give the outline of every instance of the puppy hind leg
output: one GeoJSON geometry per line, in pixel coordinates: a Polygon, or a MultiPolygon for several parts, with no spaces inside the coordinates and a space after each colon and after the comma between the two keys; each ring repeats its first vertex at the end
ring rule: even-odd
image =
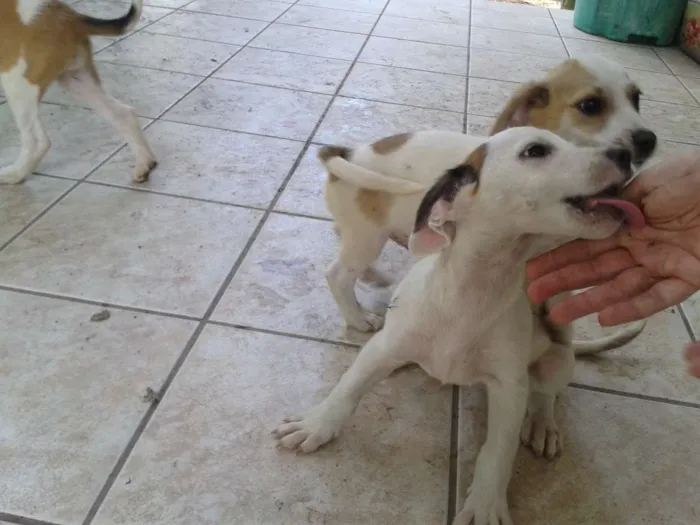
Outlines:
{"type": "Polygon", "coordinates": [[[521,441],[532,449],[537,456],[543,456],[550,460],[561,453],[563,449],[563,440],[558,428],[554,414],[556,398],[567,386],[572,379],[575,363],[575,358],[573,350],[570,346],[556,343],[530,367],[530,392],[528,400],[527,413],[525,417],[521,431],[521,441]]]}
{"type": "Polygon", "coordinates": [[[93,63],[90,49],[87,48],[83,66],[66,72],[59,79],[61,86],[72,94],[75,98],[83,101],[101,114],[118,130],[133,152],[136,158],[136,165],[131,179],[135,182],[143,182],[147,180],[151,170],[158,164],[144,136],[133,108],[122,103],[105,92],[101,85],[98,74],[93,63]]]}
{"type": "Polygon", "coordinates": [[[389,237],[377,230],[368,231],[364,230],[360,235],[355,231],[341,231],[341,250],[338,257],[327,270],[326,277],[330,290],[339,307],[347,325],[359,331],[366,332],[379,330],[383,324],[383,316],[371,312],[365,311],[359,303],[355,291],[355,285],[357,281],[371,266],[378,258],[389,237]]]}
{"type": "Polygon", "coordinates": [[[0,75],[0,81],[3,87],[14,119],[20,133],[21,146],[19,155],[13,164],[0,170],[0,184],[16,184],[21,182],[36,169],[50,147],[50,143],[39,117],[39,104],[41,96],[41,87],[30,83],[25,77],[26,64],[21,60],[14,68],[0,75]]]}
{"type": "Polygon", "coordinates": [[[355,410],[362,397],[377,383],[386,378],[395,370],[408,363],[400,358],[401,347],[396,338],[387,336],[384,331],[374,335],[363,348],[356,359],[327,397],[316,407],[304,415],[285,419],[283,423],[273,431],[273,435],[280,440],[280,445],[289,449],[296,449],[306,453],[313,452],[339,435],[343,425],[355,410]]]}

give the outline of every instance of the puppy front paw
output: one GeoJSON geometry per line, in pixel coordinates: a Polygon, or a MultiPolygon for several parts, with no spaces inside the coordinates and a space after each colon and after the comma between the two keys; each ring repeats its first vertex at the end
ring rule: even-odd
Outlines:
{"type": "Polygon", "coordinates": [[[158,163],[155,158],[151,158],[138,163],[132,175],[132,181],[135,183],[142,183],[148,180],[151,172],[156,167],[158,163]]]}
{"type": "Polygon", "coordinates": [[[561,454],[563,447],[563,441],[555,421],[540,412],[532,413],[528,411],[521,429],[521,440],[524,445],[529,446],[536,455],[540,457],[543,456],[550,460],[561,454]]]}
{"type": "Polygon", "coordinates": [[[285,419],[272,433],[282,447],[292,450],[296,450],[305,453],[312,453],[339,435],[342,427],[342,419],[335,418],[319,409],[315,409],[304,416],[297,416],[285,419]]]}
{"type": "Polygon", "coordinates": [[[349,327],[361,332],[375,332],[381,329],[384,324],[384,316],[373,312],[364,311],[361,316],[356,319],[352,319],[347,322],[349,327]]]}
{"type": "Polygon", "coordinates": [[[455,518],[452,525],[514,525],[510,516],[507,500],[505,493],[501,495],[497,495],[470,489],[469,494],[462,509],[455,518]]]}

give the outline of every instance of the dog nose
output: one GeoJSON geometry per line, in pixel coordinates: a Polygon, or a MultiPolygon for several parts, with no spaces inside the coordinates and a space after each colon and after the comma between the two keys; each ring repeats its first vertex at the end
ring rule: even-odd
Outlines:
{"type": "Polygon", "coordinates": [[[609,159],[622,171],[626,173],[631,173],[631,167],[632,157],[631,153],[628,149],[624,148],[610,148],[605,151],[605,156],[609,159]]]}
{"type": "Polygon", "coordinates": [[[657,142],[657,137],[651,130],[645,129],[640,129],[633,131],[631,136],[633,145],[634,145],[636,156],[642,160],[646,160],[654,152],[657,142]]]}

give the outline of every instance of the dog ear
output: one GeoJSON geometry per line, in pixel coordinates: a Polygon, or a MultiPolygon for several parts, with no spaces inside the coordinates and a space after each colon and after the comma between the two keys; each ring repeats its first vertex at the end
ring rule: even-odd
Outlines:
{"type": "Polygon", "coordinates": [[[528,125],[530,120],[530,110],[537,108],[545,108],[549,103],[550,93],[546,84],[533,82],[524,85],[518,89],[508,101],[505,107],[490,130],[489,135],[493,135],[508,128],[524,126],[528,125]]]}
{"type": "Polygon", "coordinates": [[[409,249],[413,255],[422,256],[437,252],[452,243],[456,232],[455,218],[453,211],[453,203],[459,192],[467,185],[474,185],[471,195],[476,195],[479,185],[479,177],[486,155],[486,146],[482,145],[471,153],[465,162],[445,172],[428,191],[423,198],[418,209],[414,229],[409,239],[409,249]]]}

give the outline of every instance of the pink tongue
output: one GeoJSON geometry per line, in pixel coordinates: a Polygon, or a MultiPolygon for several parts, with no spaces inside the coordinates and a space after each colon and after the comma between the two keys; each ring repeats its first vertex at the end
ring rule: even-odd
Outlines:
{"type": "Polygon", "coordinates": [[[609,198],[598,198],[589,200],[591,208],[595,208],[599,206],[608,206],[618,209],[624,213],[627,226],[631,228],[639,228],[645,226],[645,217],[639,208],[634,204],[628,201],[609,198]]]}

